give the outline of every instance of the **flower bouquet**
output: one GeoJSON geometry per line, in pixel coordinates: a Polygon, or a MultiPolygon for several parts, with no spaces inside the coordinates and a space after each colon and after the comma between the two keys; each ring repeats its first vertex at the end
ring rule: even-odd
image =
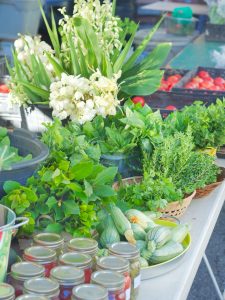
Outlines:
{"type": "Polygon", "coordinates": [[[159,68],[167,57],[171,47],[171,43],[161,43],[140,62],[138,59],[146,48],[151,38],[161,24],[161,19],[153,28],[138,47],[133,51],[133,42],[138,29],[138,25],[128,20],[123,21],[114,14],[116,3],[105,0],[102,5],[99,0],[75,0],[73,16],[67,16],[65,8],[60,9],[62,17],[57,26],[52,12],[51,19],[51,26],[48,22],[41,6],[40,7],[42,14],[51,42],[51,47],[38,36],[21,36],[15,42],[15,48],[13,52],[14,68],[8,66],[11,78],[10,89],[10,101],[26,106],[45,105],[52,108],[53,115],[62,120],[69,119],[81,124],[91,120],[97,115],[105,116],[114,115],[122,101],[134,95],[148,95],[158,90],[163,73],[159,68]]]}

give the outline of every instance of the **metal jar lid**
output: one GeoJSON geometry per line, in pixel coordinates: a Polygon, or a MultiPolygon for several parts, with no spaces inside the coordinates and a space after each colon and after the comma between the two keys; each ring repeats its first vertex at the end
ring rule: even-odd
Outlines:
{"type": "Polygon", "coordinates": [[[0,299],[3,300],[11,300],[15,299],[15,292],[14,288],[10,285],[5,283],[0,283],[0,299]]]}
{"type": "Polygon", "coordinates": [[[120,242],[112,244],[108,247],[109,251],[110,254],[115,255],[121,256],[127,259],[134,259],[139,258],[140,254],[140,253],[136,246],[133,245],[127,242],[120,242]]]}
{"type": "Polygon", "coordinates": [[[50,299],[44,296],[35,295],[29,294],[25,294],[23,295],[22,295],[16,298],[16,300],[48,300],[50,299]]]}
{"type": "Polygon", "coordinates": [[[40,263],[47,263],[52,262],[56,260],[56,253],[54,250],[41,246],[33,246],[35,247],[31,247],[24,250],[24,256],[23,254],[24,259],[28,261],[32,261],[40,263]]]}
{"type": "Polygon", "coordinates": [[[35,244],[43,246],[50,248],[56,249],[60,247],[64,244],[64,240],[59,234],[51,233],[40,233],[36,235],[35,235],[33,239],[34,239],[35,244]]]}
{"type": "Polygon", "coordinates": [[[105,256],[107,257],[102,257],[97,260],[97,269],[115,271],[120,273],[124,273],[129,271],[129,261],[126,259],[122,257],[114,256],[105,256]]]}
{"type": "Polygon", "coordinates": [[[67,245],[69,251],[73,251],[86,253],[89,252],[96,251],[98,247],[98,243],[94,239],[86,238],[75,238],[71,240],[70,240],[67,245]]]}
{"type": "Polygon", "coordinates": [[[83,284],[73,288],[72,295],[73,293],[72,300],[108,300],[108,292],[104,287],[94,284],[83,284]]]}
{"type": "Polygon", "coordinates": [[[30,279],[24,282],[24,292],[31,294],[40,295],[48,297],[54,297],[59,295],[59,285],[57,281],[47,278],[36,278],[34,279],[30,279]]]}
{"type": "Polygon", "coordinates": [[[56,266],[58,267],[54,267],[50,272],[50,278],[56,280],[60,285],[69,286],[73,286],[78,285],[84,283],[84,271],[78,268],[71,266],[56,266]]]}
{"type": "Polygon", "coordinates": [[[24,281],[28,279],[33,278],[43,277],[45,273],[45,268],[41,265],[35,264],[37,263],[30,262],[26,261],[28,262],[22,262],[16,263],[11,266],[11,277],[18,280],[24,281]]]}
{"type": "Polygon", "coordinates": [[[91,282],[105,287],[108,291],[117,291],[123,289],[124,285],[124,276],[120,274],[117,272],[105,270],[103,271],[97,271],[91,274],[91,282]]]}
{"type": "Polygon", "coordinates": [[[91,266],[92,262],[92,258],[90,255],[76,252],[67,252],[69,253],[62,254],[59,258],[59,260],[60,264],[64,265],[68,265],[84,269],[90,266],[91,266]]]}

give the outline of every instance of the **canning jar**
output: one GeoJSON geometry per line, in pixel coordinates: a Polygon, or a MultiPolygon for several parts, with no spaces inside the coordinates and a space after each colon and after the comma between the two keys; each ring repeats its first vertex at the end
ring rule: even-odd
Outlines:
{"type": "Polygon", "coordinates": [[[105,287],[107,289],[108,293],[108,300],[125,300],[126,298],[124,290],[124,276],[116,272],[112,271],[105,270],[103,271],[98,271],[94,272],[91,276],[91,282],[105,287]]]}
{"type": "Polygon", "coordinates": [[[15,289],[15,297],[19,296],[23,294],[23,290],[24,282],[29,279],[34,278],[44,277],[45,273],[45,268],[42,266],[35,263],[29,262],[20,262],[12,265],[11,268],[10,278],[9,280],[12,285],[15,289]]]}
{"type": "Polygon", "coordinates": [[[85,281],[85,283],[90,283],[90,280],[92,272],[92,258],[90,255],[74,252],[69,252],[64,254],[59,257],[59,263],[62,265],[68,265],[76,267],[84,271],[85,281]]]}
{"type": "Polygon", "coordinates": [[[73,293],[72,300],[108,300],[108,292],[104,287],[94,284],[83,284],[74,288],[72,292],[73,293]]]}
{"type": "Polygon", "coordinates": [[[24,293],[40,296],[44,296],[52,300],[59,300],[59,292],[60,294],[59,285],[57,281],[47,278],[34,278],[36,279],[31,279],[27,280],[24,284],[24,293]]]}
{"type": "Polygon", "coordinates": [[[140,253],[136,246],[126,242],[119,242],[113,244],[109,246],[109,254],[122,257],[128,259],[130,264],[130,268],[131,286],[131,300],[136,300],[138,296],[138,293],[141,281],[141,272],[140,274],[141,268],[139,258],[140,257],[140,253]]]}
{"type": "Polygon", "coordinates": [[[5,283],[0,283],[0,299],[3,300],[14,300],[15,298],[15,292],[14,288],[10,285],[5,283]]]}
{"type": "Polygon", "coordinates": [[[106,270],[115,271],[124,275],[125,280],[124,291],[126,296],[126,300],[130,300],[131,288],[131,280],[129,270],[129,261],[126,259],[121,257],[113,256],[105,256],[107,257],[102,257],[97,260],[96,267],[97,270],[106,270]]]}
{"type": "Polygon", "coordinates": [[[92,258],[95,257],[96,254],[98,250],[98,243],[94,239],[86,238],[75,238],[71,240],[70,240],[67,245],[68,251],[77,252],[81,252],[81,253],[90,255],[92,258]]]}
{"type": "Polygon", "coordinates": [[[31,247],[24,250],[24,254],[23,256],[24,260],[34,262],[43,265],[43,266],[45,269],[45,276],[48,277],[50,276],[50,272],[52,268],[56,266],[57,264],[56,252],[54,250],[41,246],[33,246],[35,247],[31,247]]]}
{"type": "Polygon", "coordinates": [[[58,234],[52,233],[40,233],[34,236],[34,244],[39,246],[43,246],[56,251],[57,255],[58,256],[62,254],[63,252],[64,243],[64,239],[58,234]]]}
{"type": "Polygon", "coordinates": [[[50,273],[50,278],[55,280],[59,283],[60,287],[60,292],[59,299],[62,300],[70,300],[72,295],[72,291],[74,287],[83,283],[84,283],[84,274],[83,270],[81,270],[72,266],[58,266],[54,268],[53,268],[50,273]]]}
{"type": "Polygon", "coordinates": [[[29,294],[24,294],[16,298],[16,300],[48,300],[48,298],[44,296],[35,295],[29,294]]]}

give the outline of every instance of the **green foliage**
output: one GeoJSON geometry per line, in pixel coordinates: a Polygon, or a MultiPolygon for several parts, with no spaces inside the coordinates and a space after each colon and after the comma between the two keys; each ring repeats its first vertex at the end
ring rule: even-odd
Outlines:
{"type": "Polygon", "coordinates": [[[10,145],[10,140],[7,134],[7,130],[5,128],[1,127],[0,128],[0,171],[5,170],[10,170],[13,164],[31,159],[32,157],[32,155],[28,155],[25,157],[19,155],[18,153],[18,149],[10,145]]]}
{"type": "Polygon", "coordinates": [[[169,115],[165,122],[165,130],[168,134],[172,134],[177,131],[186,132],[189,125],[192,129],[193,139],[196,148],[204,149],[208,147],[219,147],[225,144],[225,129],[224,125],[225,119],[225,115],[224,111],[225,107],[225,100],[222,101],[218,99],[216,102],[206,107],[203,103],[199,101],[190,106],[186,106],[181,112],[176,112],[169,115]]]}

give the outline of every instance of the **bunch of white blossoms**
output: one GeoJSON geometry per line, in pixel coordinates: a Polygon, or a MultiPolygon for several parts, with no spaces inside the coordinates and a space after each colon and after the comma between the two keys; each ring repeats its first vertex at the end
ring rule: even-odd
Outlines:
{"type": "Polygon", "coordinates": [[[31,60],[31,55],[35,56],[37,60],[40,60],[43,64],[49,77],[51,81],[55,81],[56,77],[54,70],[54,69],[47,56],[46,53],[53,55],[54,51],[46,42],[42,41],[40,36],[36,36],[33,38],[30,36],[26,35],[22,36],[21,34],[20,38],[15,41],[14,44],[18,59],[22,64],[23,62],[23,66],[31,80],[33,76],[31,60]]]}
{"type": "MultiPolygon", "coordinates": [[[[75,0],[73,15],[72,17],[67,16],[65,7],[59,10],[64,17],[58,22],[62,27],[62,33],[66,35],[69,31],[73,33],[74,40],[76,45],[76,29],[73,24],[73,18],[77,17],[81,17],[89,21],[98,37],[98,42],[101,48],[104,49],[106,55],[110,55],[113,54],[115,48],[120,50],[122,47],[119,37],[121,29],[119,25],[119,18],[113,15],[112,3],[108,0],[104,0],[102,5],[99,0],[75,0]]],[[[62,45],[65,50],[67,47],[66,45],[62,45]]]]}
{"type": "Polygon", "coordinates": [[[120,74],[115,75],[114,77],[110,79],[103,76],[98,70],[89,79],[79,76],[67,75],[63,73],[60,81],[52,83],[50,87],[50,105],[53,109],[53,115],[62,120],[68,118],[80,124],[84,124],[85,122],[90,121],[97,115],[102,115],[104,118],[108,115],[116,115],[116,107],[120,104],[117,98],[118,90],[117,80],[120,76],[120,74]]]}

